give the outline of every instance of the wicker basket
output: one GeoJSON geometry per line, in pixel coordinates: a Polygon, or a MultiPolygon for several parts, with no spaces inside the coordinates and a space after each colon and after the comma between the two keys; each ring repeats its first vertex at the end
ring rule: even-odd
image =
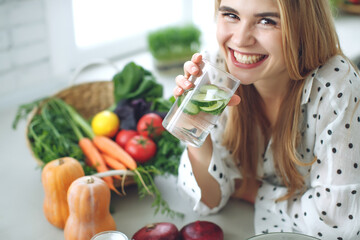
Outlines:
{"type": "MultiPolygon", "coordinates": [[[[114,103],[113,88],[113,81],[94,81],[96,82],[91,82],[79,84],[69,87],[53,95],[63,100],[68,104],[72,106],[81,115],[86,119],[88,119],[93,116],[97,113],[109,107],[114,103]]],[[[38,113],[38,109],[34,109],[32,113],[29,116],[26,129],[26,139],[28,147],[30,150],[32,155],[41,167],[44,163],[31,151],[31,144],[28,138],[28,127],[33,117],[38,113]]],[[[131,185],[135,183],[132,176],[126,177],[124,185],[126,186],[131,185]]],[[[122,185],[121,181],[117,181],[115,179],[114,183],[117,188],[122,185]]]]}

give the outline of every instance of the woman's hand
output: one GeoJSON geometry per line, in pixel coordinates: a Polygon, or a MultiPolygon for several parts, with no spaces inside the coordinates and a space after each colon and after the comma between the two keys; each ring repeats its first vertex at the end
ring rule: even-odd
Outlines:
{"type": "Polygon", "coordinates": [[[192,56],[192,57],[191,61],[189,61],[185,62],[184,67],[184,75],[178,75],[175,80],[177,85],[174,90],[173,93],[174,96],[177,97],[183,94],[184,90],[186,90],[190,89],[194,87],[193,83],[189,81],[190,76],[192,75],[197,76],[201,75],[200,65],[202,61],[202,55],[198,53],[197,53],[192,56]]]}
{"type": "MultiPolygon", "coordinates": [[[[185,62],[184,67],[184,75],[178,75],[175,80],[177,85],[174,89],[173,94],[176,98],[183,94],[184,91],[190,89],[194,87],[193,83],[189,81],[190,76],[200,76],[201,74],[200,64],[202,63],[202,55],[198,53],[195,53],[192,57],[191,61],[189,61],[185,62]]],[[[239,96],[234,94],[230,100],[228,104],[228,106],[232,106],[237,105],[240,103],[240,98],[239,96]]]]}

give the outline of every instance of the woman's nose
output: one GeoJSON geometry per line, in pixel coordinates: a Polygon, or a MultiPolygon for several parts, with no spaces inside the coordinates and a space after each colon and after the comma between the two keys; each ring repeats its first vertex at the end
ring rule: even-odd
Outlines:
{"type": "Polygon", "coordinates": [[[234,28],[233,38],[234,43],[239,47],[243,47],[250,46],[254,45],[256,43],[256,39],[254,35],[254,30],[249,23],[248,23],[244,21],[243,22],[239,22],[239,23],[236,28],[234,28]]]}

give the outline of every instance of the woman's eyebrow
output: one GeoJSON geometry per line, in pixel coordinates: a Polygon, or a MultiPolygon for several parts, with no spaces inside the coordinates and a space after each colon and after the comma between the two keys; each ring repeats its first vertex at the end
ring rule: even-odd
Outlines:
{"type": "Polygon", "coordinates": [[[280,17],[279,13],[275,12],[264,12],[262,13],[257,13],[253,15],[256,17],[273,17],[280,18],[280,17]]]}
{"type": "MultiPolygon", "coordinates": [[[[280,18],[280,17],[279,13],[275,12],[263,12],[261,13],[257,13],[253,15],[256,17],[275,17],[280,18]]],[[[228,6],[220,6],[219,9],[219,11],[224,12],[230,12],[238,15],[239,13],[238,11],[233,8],[232,8],[228,6]]]]}
{"type": "Polygon", "coordinates": [[[220,6],[219,9],[219,11],[224,12],[232,12],[230,13],[238,14],[238,11],[230,7],[226,6],[220,6]]]}

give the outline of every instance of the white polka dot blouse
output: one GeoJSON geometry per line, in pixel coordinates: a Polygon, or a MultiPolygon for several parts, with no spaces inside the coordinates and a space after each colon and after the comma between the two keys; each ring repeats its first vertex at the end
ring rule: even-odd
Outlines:
{"type": "MultiPolygon", "coordinates": [[[[322,239],[360,239],[360,90],[360,78],[352,66],[341,56],[334,56],[325,64],[314,70],[305,81],[302,98],[301,109],[303,120],[300,127],[301,131],[301,141],[297,150],[302,161],[311,162],[316,156],[317,160],[309,167],[298,167],[299,171],[305,178],[307,188],[305,192],[285,201],[276,201],[279,197],[284,196],[287,191],[275,170],[272,149],[270,140],[264,152],[259,153],[259,169],[258,173],[262,178],[263,183],[258,192],[255,204],[255,214],[254,225],[256,234],[275,232],[299,232],[322,239]]],[[[188,157],[187,150],[184,151],[179,168],[178,187],[185,198],[192,202],[195,211],[202,215],[216,213],[225,206],[234,190],[234,179],[242,177],[234,164],[230,154],[220,143],[226,120],[226,111],[220,121],[211,132],[211,138],[213,142],[213,150],[211,162],[208,169],[209,173],[219,182],[222,193],[222,199],[218,207],[210,209],[200,201],[201,191],[192,172],[191,164],[188,157]]],[[[217,57],[216,62],[223,65],[223,61],[217,57]]]]}

